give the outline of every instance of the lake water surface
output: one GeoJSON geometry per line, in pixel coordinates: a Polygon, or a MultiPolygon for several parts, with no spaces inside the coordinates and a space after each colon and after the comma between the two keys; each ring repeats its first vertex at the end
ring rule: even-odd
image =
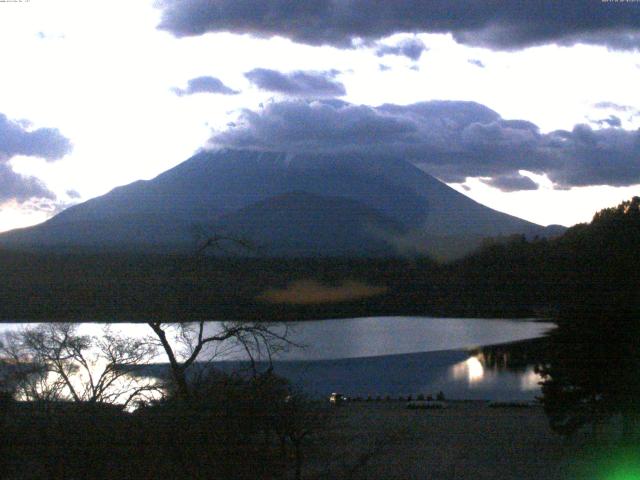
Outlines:
{"type": "MultiPolygon", "coordinates": [[[[300,347],[292,347],[277,356],[274,366],[275,371],[291,380],[311,396],[321,396],[337,391],[354,396],[386,396],[434,394],[442,390],[448,398],[503,400],[520,400],[533,399],[539,393],[538,378],[531,365],[515,372],[506,368],[496,369],[487,364],[481,354],[473,354],[473,350],[479,347],[537,338],[554,327],[552,323],[516,320],[469,319],[418,317],[372,317],[350,319],[307,321],[287,326],[289,338],[300,347]]],[[[239,351],[230,350],[221,355],[215,366],[224,370],[232,370],[244,366],[239,351]]],[[[114,324],[112,328],[134,336],[151,334],[149,327],[143,324],[114,324]]],[[[82,333],[100,334],[102,324],[86,323],[81,326],[82,333]]],[[[0,324],[0,331],[20,328],[23,324],[0,324]]],[[[213,332],[221,328],[218,322],[208,322],[206,331],[213,332]]]]}
{"type": "MultiPolygon", "coordinates": [[[[290,337],[304,348],[294,348],[280,355],[274,366],[276,372],[290,379],[312,396],[323,396],[336,391],[352,396],[392,397],[422,394],[435,396],[440,390],[451,399],[532,400],[540,393],[539,378],[532,365],[509,370],[509,364],[498,368],[487,363],[482,353],[473,353],[480,347],[539,338],[554,327],[554,323],[520,320],[470,319],[418,317],[372,317],[365,318],[313,321],[296,324],[290,332],[290,337]]],[[[230,361],[217,363],[224,371],[240,368],[242,363],[230,361]]]]}

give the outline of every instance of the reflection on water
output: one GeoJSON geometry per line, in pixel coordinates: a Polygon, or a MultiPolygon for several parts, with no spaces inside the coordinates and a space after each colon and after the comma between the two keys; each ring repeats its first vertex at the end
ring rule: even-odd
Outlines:
{"type": "Polygon", "coordinates": [[[521,377],[521,389],[524,391],[540,391],[540,382],[542,381],[542,377],[538,373],[534,371],[533,367],[529,367],[529,368],[521,377]]]}
{"type": "MultiPolygon", "coordinates": [[[[528,365],[524,370],[518,365],[513,368],[503,356],[500,368],[487,364],[485,356],[482,353],[471,356],[462,362],[458,362],[449,369],[449,377],[452,382],[466,382],[469,389],[487,390],[489,388],[494,388],[497,383],[509,383],[510,376],[518,379],[519,383],[513,387],[521,393],[528,393],[536,394],[540,392],[540,387],[539,383],[542,379],[540,375],[536,372],[533,365],[528,365]]],[[[505,349],[509,348],[509,344],[500,346],[505,349]]]]}
{"type": "MultiPolygon", "coordinates": [[[[307,321],[295,324],[287,324],[289,340],[304,348],[292,348],[280,355],[279,360],[319,360],[357,358],[473,348],[482,345],[493,345],[540,337],[554,327],[554,323],[518,320],[412,317],[368,317],[348,319],[307,321]]],[[[147,324],[120,323],[111,325],[112,330],[139,339],[153,333],[147,324]]],[[[104,324],[87,322],[80,324],[79,333],[86,335],[100,335],[104,324]]],[[[232,350],[219,352],[218,359],[237,360],[241,358],[239,351],[232,350]]],[[[208,335],[221,331],[221,322],[207,322],[205,330],[208,335]]],[[[29,324],[0,324],[0,333],[21,328],[29,324]]]]}
{"type": "MultiPolygon", "coordinates": [[[[368,317],[351,319],[308,321],[295,325],[290,331],[291,338],[296,344],[306,346],[301,349],[291,349],[280,356],[280,360],[322,360],[384,356],[450,350],[467,349],[483,345],[500,344],[539,337],[555,326],[551,323],[516,320],[443,318],[421,317],[368,317]]],[[[211,323],[209,328],[215,329],[217,324],[211,323]]]]}
{"type": "MultiPolygon", "coordinates": [[[[323,396],[333,391],[341,391],[349,395],[374,396],[445,393],[448,398],[506,400],[533,399],[539,392],[539,379],[532,366],[534,356],[528,343],[520,340],[538,338],[555,325],[549,323],[506,320],[431,318],[427,317],[378,317],[304,322],[291,327],[291,340],[305,348],[293,348],[279,356],[274,366],[275,372],[288,378],[312,396],[323,396]],[[473,347],[477,345],[491,345],[487,347],[473,347]]],[[[221,353],[215,366],[226,371],[247,367],[236,351],[232,349],[221,353]]],[[[152,330],[145,324],[117,324],[112,326],[119,332],[136,337],[148,336],[152,330]]],[[[82,325],[81,332],[85,334],[95,334],[103,327],[99,324],[87,323],[82,325]]],[[[208,333],[216,331],[221,324],[211,321],[207,326],[208,333]]],[[[0,325],[0,330],[20,328],[20,324],[0,325]]],[[[159,365],[152,370],[157,374],[167,367],[159,365]]],[[[161,355],[158,362],[167,362],[161,355]]]]}
{"type": "Polygon", "coordinates": [[[485,379],[485,370],[480,360],[477,356],[473,356],[462,362],[456,364],[450,369],[451,377],[455,380],[467,379],[469,386],[481,382],[485,379]]]}
{"type": "MultiPolygon", "coordinates": [[[[447,350],[441,351],[359,358],[310,361],[278,361],[273,364],[275,372],[289,379],[310,395],[316,397],[323,397],[336,390],[352,397],[393,397],[422,394],[435,396],[440,390],[448,399],[494,400],[533,400],[541,393],[538,384],[539,378],[531,365],[511,371],[508,365],[499,369],[484,362],[481,356],[465,350],[447,350]]],[[[215,367],[228,372],[243,368],[243,362],[217,362],[215,367]]]]}

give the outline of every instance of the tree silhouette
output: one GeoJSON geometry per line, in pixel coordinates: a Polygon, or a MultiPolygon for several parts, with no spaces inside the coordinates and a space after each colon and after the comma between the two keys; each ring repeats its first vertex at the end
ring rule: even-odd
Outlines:
{"type": "Polygon", "coordinates": [[[255,359],[265,359],[270,362],[273,354],[293,344],[288,338],[288,329],[286,325],[279,326],[258,322],[218,322],[214,331],[207,331],[205,320],[193,323],[177,323],[147,322],[157,337],[154,343],[163,350],[169,361],[170,374],[177,397],[184,401],[190,401],[192,396],[189,384],[190,374],[195,372],[222,355],[237,351],[245,354],[255,373],[255,359]],[[199,363],[199,369],[193,367],[199,363]]]}
{"type": "Polygon", "coordinates": [[[42,401],[70,400],[80,402],[118,404],[125,408],[135,402],[161,392],[161,387],[152,380],[131,376],[132,370],[140,369],[156,355],[155,347],[145,339],[134,339],[114,333],[109,326],[104,327],[102,336],[83,335],[78,332],[78,325],[69,323],[47,323],[5,334],[0,347],[0,356],[13,367],[12,381],[17,396],[23,400],[42,401]]]}
{"type": "MultiPolygon", "coordinates": [[[[240,350],[250,362],[255,377],[256,372],[255,363],[256,358],[271,361],[273,354],[293,344],[288,338],[288,329],[286,325],[273,325],[263,322],[251,322],[233,321],[219,322],[215,331],[208,330],[204,319],[197,322],[180,322],[170,323],[158,321],[146,322],[155,334],[155,346],[164,351],[169,362],[171,380],[176,396],[183,401],[191,401],[192,395],[189,380],[189,373],[202,373],[202,368],[194,370],[193,366],[200,362],[200,367],[233,350],[240,350]]],[[[225,245],[229,245],[249,251],[255,249],[251,243],[239,238],[216,234],[210,236],[201,226],[194,226],[194,238],[197,244],[196,257],[201,257],[208,251],[226,251],[225,245]]]]}
{"type": "Polygon", "coordinates": [[[633,442],[637,438],[640,413],[640,294],[640,257],[637,250],[640,245],[640,196],[597,213],[590,224],[577,226],[569,230],[555,245],[555,262],[552,266],[561,286],[555,294],[559,312],[558,329],[550,334],[546,360],[538,368],[544,379],[542,384],[543,402],[553,428],[561,433],[570,434],[586,424],[598,425],[615,414],[623,417],[623,439],[633,442]]]}
{"type": "Polygon", "coordinates": [[[624,422],[623,436],[630,441],[635,435],[638,412],[638,399],[640,395],[640,344],[637,324],[624,319],[600,318],[583,318],[562,324],[548,336],[548,356],[538,369],[544,380],[542,384],[542,400],[552,428],[562,434],[572,434],[584,425],[591,424],[596,428],[614,415],[621,414],[624,422]]]}

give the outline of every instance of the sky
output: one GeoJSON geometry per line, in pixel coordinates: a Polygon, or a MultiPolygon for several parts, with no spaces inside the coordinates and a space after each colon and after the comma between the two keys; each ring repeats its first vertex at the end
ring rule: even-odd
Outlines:
{"type": "Polygon", "coordinates": [[[119,185],[153,177],[183,161],[202,148],[248,148],[260,151],[314,152],[319,151],[393,152],[481,203],[537,223],[570,225],[590,220],[594,212],[640,193],[640,0],[529,0],[525,2],[489,0],[137,0],[4,0],[0,8],[0,231],[39,223],[71,205],[105,193],[119,185]]]}

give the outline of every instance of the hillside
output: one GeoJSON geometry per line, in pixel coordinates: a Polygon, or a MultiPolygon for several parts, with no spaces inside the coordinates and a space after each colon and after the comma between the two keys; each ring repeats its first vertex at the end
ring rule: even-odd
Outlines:
{"type": "Polygon", "coordinates": [[[546,236],[546,231],[543,227],[488,208],[459,193],[406,161],[397,158],[348,155],[290,155],[282,153],[260,153],[238,150],[202,151],[181,164],[149,181],[138,181],[115,189],[107,194],[69,208],[43,224],[2,234],[0,240],[2,246],[25,249],[75,249],[155,252],[190,251],[195,247],[194,231],[217,232],[223,228],[239,234],[247,232],[251,241],[259,236],[266,255],[331,255],[355,252],[392,255],[419,252],[446,258],[467,252],[480,245],[483,238],[517,234],[546,236]],[[447,254],[450,245],[455,255],[447,254]],[[368,222],[372,228],[362,228],[368,222]]]}

